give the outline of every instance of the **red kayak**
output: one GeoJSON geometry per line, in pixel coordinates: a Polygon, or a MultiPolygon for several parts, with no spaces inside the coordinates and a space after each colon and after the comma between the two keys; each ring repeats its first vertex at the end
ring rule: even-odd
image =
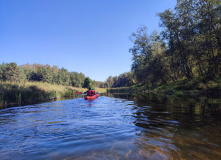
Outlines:
{"type": "Polygon", "coordinates": [[[97,98],[99,94],[96,94],[92,96],[85,96],[84,99],[87,100],[91,100],[97,98]]]}

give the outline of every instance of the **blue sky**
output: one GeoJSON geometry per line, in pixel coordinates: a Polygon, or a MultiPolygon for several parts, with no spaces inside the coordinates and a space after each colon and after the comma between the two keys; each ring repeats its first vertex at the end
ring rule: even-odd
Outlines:
{"type": "Polygon", "coordinates": [[[0,64],[4,62],[6,63],[15,62],[19,65],[28,63],[31,64],[36,63],[53,65],[57,65],[60,69],[63,67],[69,71],[81,72],[92,79],[99,81],[105,81],[110,76],[115,76],[130,71],[132,62],[132,56],[129,50],[133,45],[129,39],[130,35],[138,29],[142,25],[147,26],[149,34],[154,30],[160,30],[159,25],[160,20],[155,14],[170,8],[173,9],[177,0],[0,0],[0,64]]]}

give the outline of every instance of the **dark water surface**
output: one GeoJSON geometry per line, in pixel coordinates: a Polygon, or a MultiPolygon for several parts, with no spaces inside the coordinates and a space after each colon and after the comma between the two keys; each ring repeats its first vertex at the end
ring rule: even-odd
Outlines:
{"type": "Polygon", "coordinates": [[[13,107],[0,110],[0,160],[43,159],[51,160],[62,159],[68,160],[75,159],[167,159],[210,159],[215,160],[221,159],[221,105],[219,99],[215,99],[186,97],[182,98],[151,95],[147,96],[112,95],[112,97],[102,96],[97,99],[91,101],[87,101],[82,98],[32,105],[17,107],[13,107]]]}

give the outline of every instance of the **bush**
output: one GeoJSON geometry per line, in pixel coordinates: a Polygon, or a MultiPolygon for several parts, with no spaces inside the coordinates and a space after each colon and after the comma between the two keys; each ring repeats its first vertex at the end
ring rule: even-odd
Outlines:
{"type": "Polygon", "coordinates": [[[214,88],[212,89],[219,88],[217,83],[213,81],[209,81],[207,84],[208,89],[209,88],[214,88]]]}
{"type": "Polygon", "coordinates": [[[203,90],[207,89],[207,88],[206,84],[205,84],[201,82],[200,82],[197,87],[199,89],[203,89],[203,90]]]}

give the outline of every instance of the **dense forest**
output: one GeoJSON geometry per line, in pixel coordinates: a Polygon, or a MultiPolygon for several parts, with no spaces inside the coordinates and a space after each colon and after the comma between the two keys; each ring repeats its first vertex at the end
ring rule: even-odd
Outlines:
{"type": "Polygon", "coordinates": [[[215,79],[220,79],[221,67],[221,0],[178,0],[174,10],[169,9],[157,14],[160,18],[160,26],[163,30],[159,34],[156,30],[152,34],[148,35],[146,26],[142,26],[134,33],[130,37],[130,39],[133,43],[133,47],[129,50],[133,56],[132,60],[133,60],[131,72],[125,73],[115,77],[108,77],[107,82],[108,86],[113,87],[117,87],[128,86],[136,84],[143,84],[153,86],[161,85],[182,80],[196,80],[206,83],[215,79]]]}
{"type": "Polygon", "coordinates": [[[20,82],[25,81],[35,81],[46,82],[52,84],[59,84],[68,86],[79,87],[86,87],[84,88],[93,87],[98,87],[103,88],[107,86],[106,83],[97,81],[93,81],[88,77],[84,77],[86,76],[82,73],[74,72],[68,72],[68,70],[63,68],[59,69],[57,65],[52,67],[49,65],[34,64],[30,65],[31,64],[26,64],[19,66],[15,63],[13,62],[11,63],[4,63],[0,64],[0,81],[20,82]]]}

